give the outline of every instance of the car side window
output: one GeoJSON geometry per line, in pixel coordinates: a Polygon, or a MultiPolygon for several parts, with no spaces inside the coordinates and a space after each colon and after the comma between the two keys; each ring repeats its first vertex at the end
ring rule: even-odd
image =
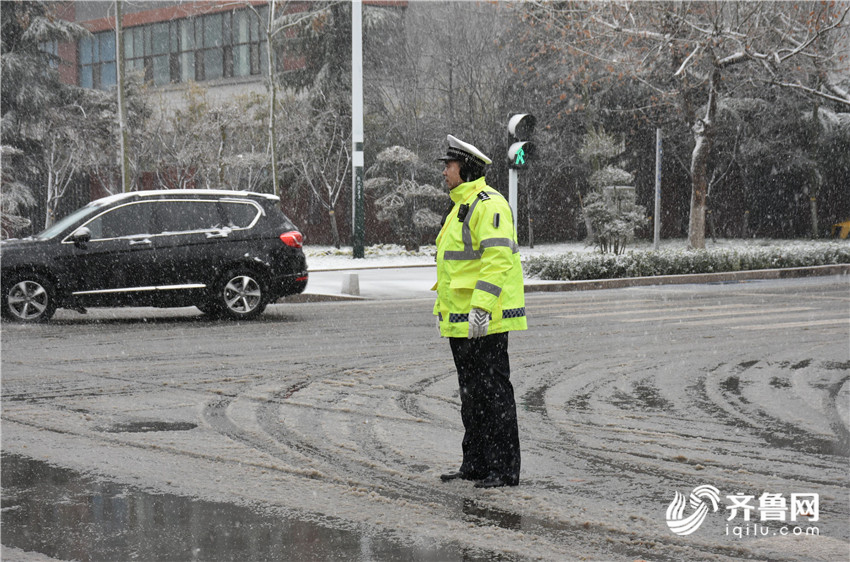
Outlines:
{"type": "Polygon", "coordinates": [[[167,200],[155,202],[156,214],[154,234],[200,231],[219,229],[225,226],[217,201],[187,200],[167,200]]]}
{"type": "Polygon", "coordinates": [[[228,201],[221,203],[227,218],[227,225],[231,228],[245,229],[251,227],[255,221],[260,211],[256,205],[245,202],[228,201]]]}
{"type": "Polygon", "coordinates": [[[117,238],[144,235],[151,233],[151,224],[152,206],[145,202],[138,202],[124,205],[114,208],[100,215],[85,225],[92,233],[91,240],[117,238]]]}

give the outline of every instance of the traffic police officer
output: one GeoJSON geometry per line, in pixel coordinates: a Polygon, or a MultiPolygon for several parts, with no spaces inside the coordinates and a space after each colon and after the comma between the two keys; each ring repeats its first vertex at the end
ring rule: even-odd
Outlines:
{"type": "Polygon", "coordinates": [[[514,392],[509,379],[508,331],[527,329],[524,301],[522,270],[511,209],[504,197],[486,184],[483,168],[492,161],[474,146],[448,134],[448,152],[441,160],[445,162],[444,175],[454,206],[446,218],[437,239],[437,297],[433,312],[437,316],[441,335],[449,339],[459,379],[462,419],[465,431],[462,443],[463,462],[457,471],[441,475],[443,481],[458,479],[477,480],[476,487],[487,488],[519,484],[520,450],[514,392]]]}

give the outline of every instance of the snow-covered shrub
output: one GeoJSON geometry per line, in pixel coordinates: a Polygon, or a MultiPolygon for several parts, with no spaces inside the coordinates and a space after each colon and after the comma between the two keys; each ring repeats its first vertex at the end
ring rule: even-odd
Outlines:
{"type": "Polygon", "coordinates": [[[604,254],[570,253],[552,256],[543,255],[526,258],[523,263],[526,276],[549,280],[583,280],[666,275],[707,273],[801,267],[850,263],[850,244],[843,242],[825,242],[803,245],[727,248],[700,250],[649,250],[633,251],[619,255],[604,254]]]}
{"type": "MultiPolygon", "coordinates": [[[[584,207],[584,212],[589,219],[593,229],[594,241],[603,253],[612,252],[616,254],[624,253],[627,243],[633,238],[635,229],[641,226],[647,221],[644,207],[635,204],[630,198],[623,198],[609,197],[604,191],[595,191],[587,196],[584,207]]],[[[617,190],[610,190],[616,195],[617,190]]]]}
{"type": "Polygon", "coordinates": [[[368,179],[364,182],[364,188],[374,198],[377,209],[377,218],[390,224],[396,238],[409,250],[416,250],[422,237],[434,239],[439,231],[441,218],[439,213],[449,200],[448,194],[429,184],[421,182],[418,178],[424,176],[428,177],[434,171],[429,167],[424,167],[415,153],[401,146],[392,146],[383,150],[377,155],[376,163],[367,170],[368,179]]]}
{"type": "Polygon", "coordinates": [[[619,254],[623,253],[628,242],[632,240],[636,229],[646,221],[645,209],[635,203],[633,183],[635,175],[609,162],[625,151],[625,141],[605,132],[602,128],[597,129],[591,128],[585,136],[579,155],[593,168],[588,180],[592,190],[583,201],[583,212],[587,221],[588,235],[598,246],[601,252],[619,254]]]}
{"type": "Polygon", "coordinates": [[[630,185],[634,182],[634,175],[623,169],[610,165],[590,175],[589,182],[593,187],[599,190],[607,186],[630,185]]]}

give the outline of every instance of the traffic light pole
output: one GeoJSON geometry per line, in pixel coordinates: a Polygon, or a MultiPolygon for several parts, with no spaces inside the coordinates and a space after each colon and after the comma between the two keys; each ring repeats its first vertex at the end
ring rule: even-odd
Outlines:
{"type": "Polygon", "coordinates": [[[517,220],[518,206],[517,202],[518,188],[518,170],[511,168],[509,170],[509,203],[512,213],[514,226],[514,230],[516,231],[517,225],[517,220]]]}
{"type": "Polygon", "coordinates": [[[511,115],[509,119],[507,128],[508,136],[508,150],[507,154],[509,169],[509,203],[513,217],[514,231],[517,227],[518,205],[518,169],[527,169],[529,159],[535,156],[535,146],[531,139],[536,122],[536,118],[530,114],[524,113],[511,115]]]}

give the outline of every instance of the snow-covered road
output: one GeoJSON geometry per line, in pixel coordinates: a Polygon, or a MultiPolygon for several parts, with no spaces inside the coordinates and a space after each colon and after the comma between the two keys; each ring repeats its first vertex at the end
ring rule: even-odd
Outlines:
{"type": "MultiPolygon", "coordinates": [[[[259,322],[235,324],[209,322],[190,311],[93,311],[90,318],[63,312],[48,326],[4,326],[2,336],[3,450],[152,491],[238,505],[283,519],[309,521],[399,543],[425,559],[658,560],[759,558],[833,560],[847,555],[850,364],[848,353],[850,295],[846,278],[829,278],[529,295],[530,331],[511,336],[511,357],[523,448],[522,482],[519,487],[480,491],[467,482],[440,483],[438,475],[459,462],[461,428],[455,375],[447,342],[436,337],[428,299],[274,305],[259,322]],[[718,489],[720,502],[692,535],[678,536],[667,527],[667,509],[676,496],[706,485],[718,489]],[[785,499],[784,521],[773,520],[764,496],[785,499]],[[818,493],[817,519],[810,508],[792,510],[792,496],[808,498],[818,493]],[[752,510],[731,511],[732,497],[752,496],[752,510]]],[[[8,514],[4,519],[4,545],[10,535],[8,514]]]]}

